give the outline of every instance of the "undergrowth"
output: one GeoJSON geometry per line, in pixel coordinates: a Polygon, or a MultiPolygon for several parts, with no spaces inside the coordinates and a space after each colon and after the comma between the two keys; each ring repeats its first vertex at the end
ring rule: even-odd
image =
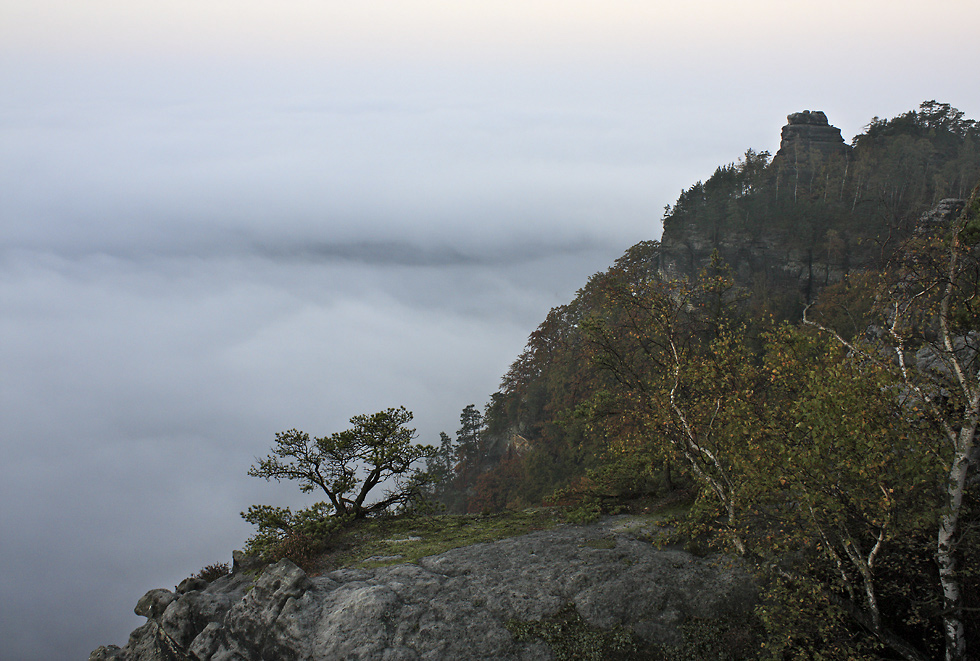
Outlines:
{"type": "Polygon", "coordinates": [[[550,647],[558,661],[603,661],[609,659],[637,660],[656,658],[641,652],[640,644],[632,633],[622,627],[603,629],[588,624],[579,614],[573,605],[569,604],[550,617],[537,621],[524,621],[513,619],[506,622],[505,626],[517,642],[531,642],[536,639],[541,639],[550,647]]]}
{"type": "Polygon", "coordinates": [[[200,578],[210,583],[219,578],[228,574],[230,570],[230,567],[228,563],[215,563],[206,566],[196,573],[191,576],[191,578],[200,578]]]}
{"type": "Polygon", "coordinates": [[[760,624],[753,618],[743,620],[691,618],[681,626],[682,642],[678,645],[653,644],[644,642],[629,630],[621,626],[605,629],[593,626],[583,619],[573,604],[568,604],[552,616],[536,621],[509,620],[505,626],[517,642],[530,642],[538,638],[548,645],[558,661],[714,661],[744,661],[761,658],[760,624]]]}

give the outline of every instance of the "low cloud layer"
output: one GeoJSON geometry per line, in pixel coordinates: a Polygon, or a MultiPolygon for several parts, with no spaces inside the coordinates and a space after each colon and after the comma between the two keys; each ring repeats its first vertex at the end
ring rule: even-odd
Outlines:
{"type": "MultiPolygon", "coordinates": [[[[0,269],[0,296],[6,313],[0,326],[5,460],[0,468],[4,561],[17,570],[2,574],[4,646],[20,653],[11,658],[62,658],[100,643],[121,642],[139,620],[130,614],[136,598],[150,587],[170,584],[240,547],[250,530],[236,515],[252,503],[302,505],[310,502],[293,487],[267,484],[244,475],[255,456],[266,453],[277,431],[295,427],[320,435],[346,428],[348,417],[402,404],[415,411],[421,441],[436,442],[440,430],[455,432],[460,408],[471,402],[481,406],[547,306],[566,296],[584,255],[577,251],[507,264],[379,262],[378,255],[285,259],[246,255],[132,259],[101,255],[72,258],[24,251],[6,257],[0,269]],[[56,634],[40,636],[38,625],[59,612],[56,634]],[[553,294],[537,289],[551,282],[553,294]]],[[[595,263],[608,255],[591,253],[595,263]]]]}

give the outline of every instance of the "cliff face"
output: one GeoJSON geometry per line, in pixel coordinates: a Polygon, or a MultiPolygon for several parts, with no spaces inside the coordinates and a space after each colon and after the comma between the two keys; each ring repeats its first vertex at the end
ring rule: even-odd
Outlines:
{"type": "Polygon", "coordinates": [[[823,111],[806,111],[790,114],[781,132],[780,148],[770,162],[767,154],[746,153],[746,160],[717,170],[713,177],[683,193],[676,207],[665,219],[661,246],[660,271],[671,277],[694,277],[709,264],[715,251],[732,268],[739,283],[763,299],[776,298],[781,312],[793,316],[801,306],[813,300],[820,289],[841,280],[850,270],[877,267],[909,225],[910,213],[917,214],[908,199],[883,206],[880,182],[871,175],[880,165],[881,155],[868,149],[858,158],[854,149],[845,143],[839,128],[830,125],[823,111]]]}
{"type": "Polygon", "coordinates": [[[719,185],[711,188],[712,180],[697,188],[692,211],[679,207],[666,222],[661,242],[661,272],[671,277],[693,277],[710,263],[715,251],[732,268],[739,283],[758,292],[781,293],[786,298],[809,302],[819,289],[840,280],[855,263],[855,249],[847,232],[827,232],[825,227],[817,228],[826,212],[821,200],[814,200],[814,182],[824,182],[823,195],[827,198],[829,173],[846,178],[852,149],[844,142],[840,129],[830,125],[824,112],[807,110],[789,115],[781,133],[780,149],[770,163],[750,177],[745,164],[716,172],[734,178],[742,177],[745,181],[719,194],[719,185]]]}
{"type": "Polygon", "coordinates": [[[90,661],[130,661],[304,659],[384,659],[392,661],[422,659],[554,659],[551,648],[539,639],[518,640],[507,627],[509,621],[534,621],[573,609],[589,626],[604,630],[620,626],[641,645],[678,645],[684,642],[683,624],[689,620],[739,622],[751,611],[757,590],[748,574],[732,561],[718,557],[698,558],[682,551],[658,549],[642,538],[651,531],[632,517],[611,517],[595,525],[560,528],[458,549],[407,564],[370,569],[350,568],[310,577],[286,559],[255,574],[241,568],[209,585],[190,579],[176,590],[150,590],[135,609],[149,621],[133,632],[126,647],[102,647],[91,654],[90,661]]]}
{"type": "MultiPolygon", "coordinates": [[[[674,204],[665,210],[661,241],[643,241],[629,248],[608,271],[595,274],[568,304],[553,308],[529,338],[525,350],[511,365],[487,409],[485,437],[494,451],[467,454],[465,465],[478,467],[461,482],[461,499],[471,511],[497,510],[512,504],[536,503],[590,471],[620,470],[603,456],[612,439],[633,447],[630,430],[583,423],[582,412],[590,411],[597,419],[616,410],[602,404],[611,393],[629,402],[628,388],[620,390],[612,371],[595,362],[594,339],[585,335],[590,319],[617,321],[624,284],[640,286],[651,279],[694,280],[713,264],[714,253],[736,278],[740,315],[799,322],[806,304],[814,302],[824,288],[843,281],[848,274],[871,273],[887,264],[920,227],[932,225],[955,213],[980,176],[980,128],[949,105],[931,102],[891,120],[875,119],[848,144],[820,110],[789,114],[776,155],[748,150],[738,162],[718,167],[711,176],[682,191],[674,204]]],[[[842,286],[839,302],[855,292],[842,286]]],[[[610,333],[628,335],[622,327],[610,333]]]]}
{"type": "Polygon", "coordinates": [[[695,277],[700,270],[708,266],[715,251],[733,271],[740,285],[770,292],[784,292],[805,301],[811,299],[823,287],[840,281],[849,269],[849,261],[843,252],[835,256],[822,255],[812,246],[799,246],[791,229],[768,228],[758,231],[732,231],[716,236],[704,233],[704,229],[692,223],[664,233],[662,240],[661,270],[670,277],[695,277]]]}
{"type": "Polygon", "coordinates": [[[802,163],[816,155],[824,158],[848,154],[851,148],[846,145],[839,128],[830,125],[825,112],[804,110],[787,116],[787,124],[782,128],[780,147],[775,157],[776,162],[781,160],[793,164],[802,163]]]}
{"type": "Polygon", "coordinates": [[[876,120],[850,146],[821,110],[791,113],[781,131],[780,148],[770,162],[768,153],[747,152],[744,161],[718,168],[712,177],[684,191],[664,220],[659,271],[671,277],[694,277],[710,263],[714,251],[734,270],[737,281],[761,300],[772,302],[777,313],[792,318],[826,286],[840,281],[848,272],[880,268],[921,223],[923,214],[950,206],[953,197],[980,166],[968,129],[943,133],[924,115],[913,113],[889,122],[876,120]]]}

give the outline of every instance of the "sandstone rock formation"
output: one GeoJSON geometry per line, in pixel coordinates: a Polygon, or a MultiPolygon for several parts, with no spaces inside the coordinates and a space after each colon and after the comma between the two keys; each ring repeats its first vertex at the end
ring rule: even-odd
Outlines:
{"type": "MultiPolygon", "coordinates": [[[[734,271],[737,281],[744,286],[798,297],[801,304],[809,302],[821,288],[839,281],[853,267],[852,258],[855,248],[842,236],[808,236],[806,228],[785,224],[780,226],[751,219],[729,225],[720,230],[696,218],[691,221],[666,225],[661,240],[660,271],[669,277],[694,277],[709,264],[715,250],[734,271]],[[842,245],[835,250],[835,241],[842,245]]],[[[844,141],[840,129],[831,125],[823,111],[806,111],[789,114],[786,125],[782,128],[780,148],[773,160],[773,176],[782,182],[783,200],[794,200],[800,182],[812,183],[812,172],[837,159],[842,163],[850,157],[850,148],[844,141]]],[[[776,182],[776,197],[780,189],[776,182]]]]}
{"type": "Polygon", "coordinates": [[[951,198],[947,198],[942,200],[933,208],[921,215],[917,224],[916,233],[930,233],[946,227],[957,217],[964,208],[966,204],[966,199],[951,198]]]}
{"type": "Polygon", "coordinates": [[[921,232],[947,222],[963,208],[964,200],[945,199],[929,211],[906,216],[894,199],[882,207],[880,190],[866,189],[868,163],[855,162],[852,148],[844,142],[840,129],[830,124],[824,112],[810,110],[789,114],[781,133],[780,147],[760,184],[755,207],[750,203],[740,205],[737,192],[728,198],[709,198],[697,211],[677,215],[664,224],[658,270],[670,278],[692,278],[709,265],[715,251],[734,272],[737,283],[758,293],[777,297],[775,307],[794,316],[825,287],[841,281],[847,273],[881,267],[890,252],[917,227],[921,232]]]}
{"type": "Polygon", "coordinates": [[[407,564],[371,569],[347,568],[311,578],[286,559],[256,575],[240,570],[205,586],[183,584],[177,591],[151,590],[137,605],[137,612],[148,617],[147,623],[133,632],[126,647],[101,647],[92,653],[90,661],[124,660],[129,661],[301,659],[382,659],[392,661],[422,659],[548,659],[554,656],[545,642],[517,642],[505,626],[508,619],[540,620],[570,605],[593,627],[624,626],[645,642],[679,644],[682,624],[689,619],[735,618],[751,609],[757,592],[750,576],[733,561],[720,557],[700,558],[679,550],[660,550],[644,540],[630,517],[612,517],[588,527],[565,527],[458,549],[407,564]]]}
{"type": "Polygon", "coordinates": [[[824,112],[805,110],[787,116],[787,124],[782,128],[780,147],[775,158],[794,164],[809,159],[814,152],[825,157],[829,155],[845,153],[849,150],[841,134],[841,130],[829,124],[828,118],[824,112]]]}

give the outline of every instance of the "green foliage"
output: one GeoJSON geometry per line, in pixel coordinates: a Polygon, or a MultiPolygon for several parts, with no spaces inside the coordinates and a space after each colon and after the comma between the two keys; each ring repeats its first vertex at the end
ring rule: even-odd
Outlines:
{"type": "MultiPolygon", "coordinates": [[[[908,234],[920,214],[944,196],[964,196],[980,175],[980,129],[952,106],[927,100],[916,110],[887,121],[875,118],[853,144],[850,154],[830,158],[814,157],[811,171],[789,192],[786,165],[764,152],[747,151],[740,161],[717,169],[711,177],[684,191],[664,216],[665,236],[692,228],[719,248],[723,240],[770,241],[776,235],[782,251],[795,251],[828,271],[811,273],[806,291],[774,288],[771,270],[739,272],[737,282],[752,298],[739,304],[742,314],[753,314],[748,329],[770,313],[795,320],[821,287],[832,282],[838,273],[851,275],[813,312],[850,339],[866,331],[874,278],[860,276],[859,269],[880,265],[908,234]]],[[[618,375],[597,362],[593,332],[597,323],[621,333],[640,331],[647,312],[633,305],[633,316],[623,305],[633,293],[643,298],[651,288],[672,286],[659,281],[660,245],[653,240],[634,245],[608,271],[594,275],[569,304],[554,308],[529,338],[525,351],[512,364],[486,410],[482,452],[459,473],[458,492],[472,495],[470,511],[533,504],[609,461],[611,445],[651,434],[630,412],[636,407],[625,400],[618,375]],[[573,413],[602,391],[613,394],[587,418],[573,413]]],[[[731,274],[718,273],[730,288],[715,287],[715,303],[733,295],[731,274]]],[[[651,369],[662,369],[650,351],[657,347],[636,343],[651,369]]],[[[651,459],[670,470],[672,456],[651,459]]],[[[699,305],[710,306],[708,291],[699,305]]],[[[757,352],[757,339],[746,339],[757,352]]],[[[686,334],[699,339],[700,331],[686,334]]]]}
{"type": "MultiPolygon", "coordinates": [[[[664,215],[665,241],[693,234],[717,250],[700,274],[672,280],[661,274],[661,247],[655,241],[634,245],[610,270],[594,275],[569,304],[552,309],[508,371],[485,413],[484,442],[495,449],[469,480],[471,509],[495,510],[533,505],[546,496],[571,507],[570,517],[586,522],[641,494],[658,495],[685,484],[694,491],[694,504],[677,528],[694,549],[735,551],[754,561],[770,587],[760,612],[771,658],[932,658],[942,653],[942,621],[974,604],[978,559],[975,486],[954,470],[975,438],[976,347],[980,322],[980,195],[975,193],[961,218],[949,227],[915,231],[919,216],[944,197],[965,197],[980,176],[980,128],[950,105],[927,101],[916,110],[890,120],[875,119],[840,155],[811,154],[804,167],[754,151],[685,191],[664,215]],[[802,287],[776,288],[772,267],[758,265],[757,247],[774,242],[810,267],[802,287]],[[961,584],[964,597],[944,605],[936,561],[945,557],[947,575],[958,562],[944,585],[961,584]],[[833,336],[778,325],[781,320],[799,321],[803,311],[833,336]],[[753,245],[750,258],[730,250],[732,244],[753,245]],[[723,251],[737,261],[738,273],[725,268],[723,251]],[[917,371],[913,362],[931,357],[933,367],[917,371]],[[945,546],[936,547],[936,529],[946,530],[945,546]],[[957,373],[955,361],[971,363],[957,373]]],[[[978,630],[964,616],[966,636],[974,646],[978,630]]]]}
{"type": "Polygon", "coordinates": [[[569,521],[578,524],[591,523],[603,515],[619,513],[628,507],[629,503],[639,501],[648,501],[664,496],[678,485],[668,484],[667,473],[660,464],[641,451],[637,452],[610,448],[609,453],[598,467],[588,469],[585,475],[576,479],[567,487],[556,490],[547,501],[566,507],[569,521]]]}
{"type": "Polygon", "coordinates": [[[412,418],[412,413],[402,407],[351,418],[352,428],[327,437],[313,438],[295,429],[277,434],[272,454],[258,461],[249,471],[250,475],[279,481],[285,479],[296,480],[304,493],[320,489],[329,499],[293,513],[290,509],[264,505],[252,506],[240,516],[257,527],[257,532],[246,542],[246,552],[259,556],[268,563],[287,557],[302,568],[310,569],[333,535],[353,520],[391,511],[429,512],[428,500],[435,477],[432,473],[412,469],[415,462],[436,456],[436,448],[412,444],[416,432],[405,426],[412,418]],[[392,486],[380,500],[368,503],[368,494],[384,480],[392,486]]]}
{"type": "MultiPolygon", "coordinates": [[[[651,281],[639,286],[618,281],[607,286],[604,313],[586,319],[582,329],[594,350],[591,363],[615,377],[616,388],[598,398],[595,409],[628,411],[629,424],[623,414],[593,419],[606,433],[616,432],[603,458],[635,478],[656,464],[656,458],[680,461],[697,487],[697,500],[680,528],[693,550],[722,549],[752,557],[774,577],[791,576],[786,587],[767,603],[780,603],[778,617],[769,612],[763,622],[772,641],[787,640],[786,649],[825,649],[826,658],[835,658],[834,644],[842,649],[839,658],[884,644],[896,649],[936,633],[932,624],[913,624],[910,612],[882,607],[882,596],[896,594],[908,575],[881,572],[902,551],[895,540],[914,535],[932,522],[940,506],[933,487],[942,483],[940,465],[925,443],[917,422],[906,414],[888,370],[848,357],[839,343],[815,333],[783,326],[758,331],[739,321],[739,293],[720,264],[692,283],[651,281]],[[846,603],[844,621],[810,608],[820,600],[797,598],[801,592],[818,595],[834,608],[846,603]],[[807,629],[801,624],[815,618],[827,626],[807,629]],[[902,637],[889,633],[888,626],[902,628],[902,637]]],[[[587,521],[608,508],[602,498],[616,471],[591,470],[562,493],[580,496],[572,516],[587,521]]]]}
{"type": "Polygon", "coordinates": [[[582,661],[702,661],[708,659],[720,661],[740,661],[764,657],[760,639],[761,630],[756,619],[736,621],[728,619],[709,620],[692,618],[680,625],[683,638],[681,645],[646,644],[622,626],[605,629],[592,626],[583,619],[572,604],[568,604],[553,615],[538,621],[509,620],[504,624],[518,642],[528,642],[539,639],[548,644],[557,660],[582,661]]]}
{"type": "Polygon", "coordinates": [[[330,503],[319,502],[309,507],[293,513],[290,509],[263,505],[249,507],[248,511],[240,514],[244,519],[257,527],[257,532],[247,540],[244,551],[248,554],[261,557],[264,562],[273,563],[285,557],[304,569],[311,567],[316,556],[328,543],[332,535],[349,523],[351,517],[335,517],[330,503]]]}
{"type": "Polygon", "coordinates": [[[268,480],[296,480],[304,493],[320,489],[326,494],[336,516],[360,518],[396,507],[416,508],[431,477],[422,473],[411,473],[414,462],[436,455],[436,450],[431,446],[414,444],[415,430],[405,426],[414,416],[403,407],[392,408],[370,415],[353,416],[350,420],[353,428],[326,437],[312,438],[306,433],[294,429],[278,433],[272,453],[251,467],[248,474],[268,480]],[[380,500],[368,504],[367,495],[382,482],[393,485],[380,500]],[[362,478],[358,473],[363,470],[367,472],[362,478]]]}
{"type": "Polygon", "coordinates": [[[764,658],[759,623],[754,617],[736,621],[729,618],[714,620],[691,618],[682,625],[683,643],[678,646],[663,646],[661,654],[664,661],[701,661],[709,659],[713,661],[740,661],[764,658]]]}
{"type": "Polygon", "coordinates": [[[750,148],[739,162],[717,168],[708,180],[694,184],[691,188],[682,191],[676,203],[668,208],[663,221],[665,231],[693,221],[706,228],[709,236],[716,240],[722,230],[742,229],[745,219],[754,217],[760,199],[759,195],[765,188],[769,179],[770,154],[766,152],[757,153],[750,148]]]}
{"type": "Polygon", "coordinates": [[[567,515],[569,522],[578,525],[585,525],[595,522],[604,514],[602,506],[600,503],[593,501],[585,501],[569,509],[567,515]]]}
{"type": "Polygon", "coordinates": [[[427,476],[428,486],[428,498],[435,506],[453,510],[457,499],[455,485],[457,448],[452,438],[444,432],[440,432],[440,444],[432,456],[425,458],[423,473],[427,476]]]}
{"type": "Polygon", "coordinates": [[[775,576],[764,592],[762,601],[755,611],[765,633],[761,659],[788,660],[852,661],[881,659],[881,649],[854,627],[843,610],[831,601],[825,589],[817,581],[790,581],[775,576]]]}
{"type": "Polygon", "coordinates": [[[877,272],[853,273],[823,290],[809,311],[809,316],[828,328],[832,329],[848,340],[853,340],[866,332],[872,321],[872,312],[874,305],[875,291],[880,284],[880,276],[877,272]]]}

